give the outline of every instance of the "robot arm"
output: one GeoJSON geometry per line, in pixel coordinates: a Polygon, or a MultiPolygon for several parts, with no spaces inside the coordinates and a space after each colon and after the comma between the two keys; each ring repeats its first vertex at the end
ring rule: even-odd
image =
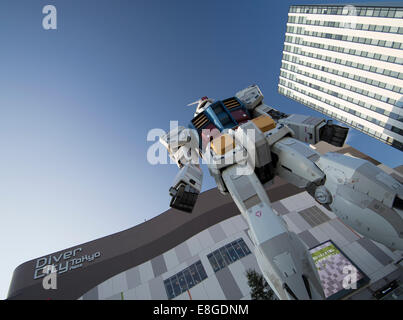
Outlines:
{"type": "Polygon", "coordinates": [[[236,93],[236,97],[243,102],[253,118],[263,115],[268,115],[276,121],[277,123],[285,125],[293,131],[293,136],[294,138],[309,144],[314,144],[322,140],[339,147],[343,146],[349,130],[350,129],[333,124],[331,120],[327,121],[324,119],[308,116],[295,114],[288,115],[277,110],[263,103],[263,95],[257,85],[253,85],[236,93]]]}
{"type": "Polygon", "coordinates": [[[167,148],[170,158],[174,160],[180,169],[169,191],[172,198],[170,202],[170,206],[179,210],[187,212],[192,212],[198,196],[201,190],[203,173],[199,165],[199,159],[198,136],[193,130],[182,127],[179,127],[172,130],[164,136],[160,137],[160,141],[162,145],[167,148]]]}
{"type": "Polygon", "coordinates": [[[170,206],[179,210],[191,213],[197,200],[198,194],[200,193],[203,173],[199,166],[191,165],[184,165],[180,170],[174,180],[173,185],[169,190],[169,192],[172,197],[170,204],[170,206]]]}
{"type": "Polygon", "coordinates": [[[327,122],[323,119],[310,116],[292,114],[287,117],[279,119],[278,123],[284,123],[294,131],[294,137],[299,140],[311,144],[315,144],[321,140],[338,147],[342,147],[347,137],[348,132],[348,128],[333,124],[332,120],[328,120],[327,122]]]}
{"type": "Polygon", "coordinates": [[[344,144],[348,134],[348,128],[336,125],[332,123],[332,120],[328,120],[325,125],[321,126],[319,129],[319,140],[321,140],[338,147],[342,147],[344,144]]]}

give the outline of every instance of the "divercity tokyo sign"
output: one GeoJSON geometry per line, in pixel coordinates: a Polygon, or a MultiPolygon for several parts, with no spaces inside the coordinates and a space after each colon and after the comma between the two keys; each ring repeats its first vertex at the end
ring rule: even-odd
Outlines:
{"type": "Polygon", "coordinates": [[[34,275],[34,279],[38,279],[43,277],[47,274],[43,273],[43,271],[45,266],[53,266],[58,274],[62,274],[68,271],[76,269],[82,267],[84,262],[92,262],[102,254],[99,251],[89,255],[81,255],[82,247],[70,250],[53,255],[48,255],[50,256],[40,258],[36,260],[34,275]]]}

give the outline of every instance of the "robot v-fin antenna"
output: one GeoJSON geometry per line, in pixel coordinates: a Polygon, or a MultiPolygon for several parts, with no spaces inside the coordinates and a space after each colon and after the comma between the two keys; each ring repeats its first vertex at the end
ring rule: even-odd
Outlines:
{"type": "Polygon", "coordinates": [[[198,100],[193,102],[187,105],[188,106],[190,106],[200,103],[201,99],[198,100]]]}
{"type": "Polygon", "coordinates": [[[202,103],[203,101],[208,100],[208,97],[206,96],[203,97],[187,105],[188,106],[189,106],[202,103]]]}

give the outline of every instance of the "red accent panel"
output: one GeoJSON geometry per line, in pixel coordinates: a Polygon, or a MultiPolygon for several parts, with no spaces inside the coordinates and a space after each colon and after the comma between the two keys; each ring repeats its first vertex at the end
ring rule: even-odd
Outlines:
{"type": "Polygon", "coordinates": [[[249,117],[244,110],[240,109],[234,111],[232,111],[231,114],[234,119],[239,123],[245,122],[250,119],[249,117]]]}
{"type": "Polygon", "coordinates": [[[215,138],[222,134],[221,133],[214,124],[210,123],[206,126],[206,127],[202,129],[201,134],[202,142],[202,146],[203,150],[210,141],[215,138]]]}
{"type": "Polygon", "coordinates": [[[246,120],[244,121],[240,121],[237,126],[237,127],[242,124],[247,122],[250,120],[246,120]]]}

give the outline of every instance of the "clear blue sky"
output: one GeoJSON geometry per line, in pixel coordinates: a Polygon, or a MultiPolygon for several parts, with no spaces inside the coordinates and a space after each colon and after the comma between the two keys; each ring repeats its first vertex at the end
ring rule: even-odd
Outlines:
{"type": "MultiPolygon", "coordinates": [[[[253,83],[261,87],[267,103],[287,113],[302,113],[322,116],[310,109],[278,94],[277,87],[288,9],[291,4],[313,3],[312,1],[224,0],[217,1],[147,0],[124,1],[76,0],[65,1],[1,0],[0,5],[0,248],[1,257],[0,276],[0,298],[5,298],[12,272],[17,265],[31,259],[132,227],[168,209],[169,202],[168,189],[177,169],[174,165],[151,166],[147,161],[146,153],[151,144],[146,139],[148,131],[153,128],[169,129],[169,120],[177,120],[186,127],[195,110],[185,105],[205,95],[215,99],[231,97],[237,91],[253,83]],[[42,7],[48,4],[54,4],[58,11],[58,29],[46,31],[42,28],[42,7]]],[[[349,144],[392,167],[402,164],[402,153],[351,129],[352,135],[349,144]]],[[[206,171],[203,191],[215,185],[206,171]]]]}

